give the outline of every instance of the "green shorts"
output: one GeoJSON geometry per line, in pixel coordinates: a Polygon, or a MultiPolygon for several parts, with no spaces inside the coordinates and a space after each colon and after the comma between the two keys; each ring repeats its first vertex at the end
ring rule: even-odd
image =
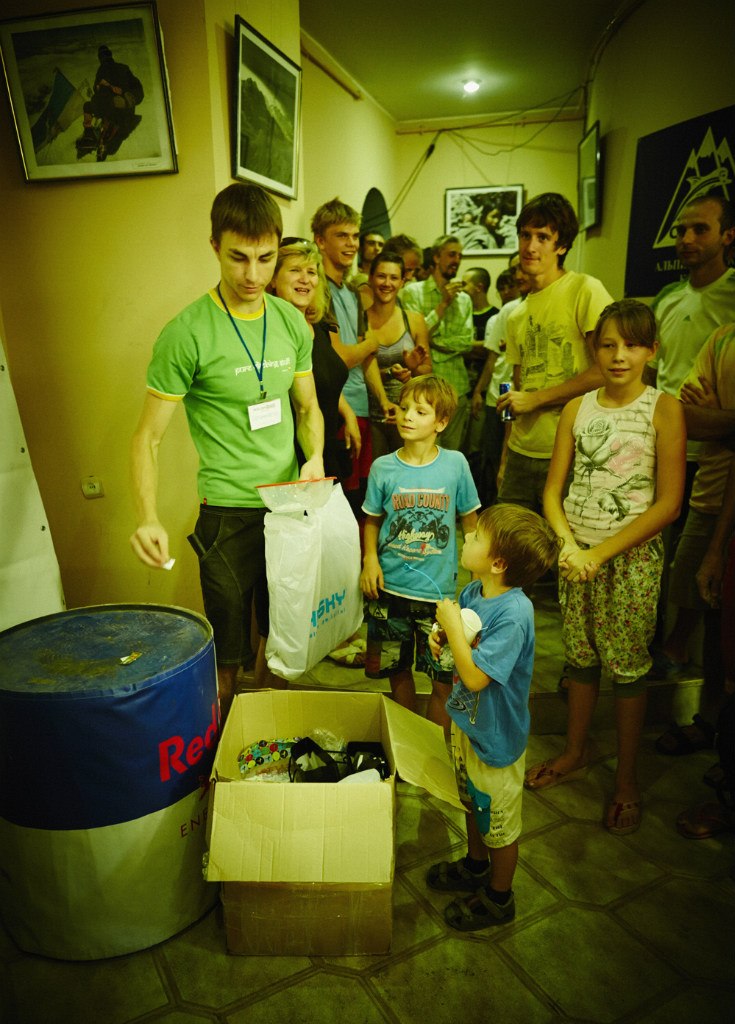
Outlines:
{"type": "Polygon", "coordinates": [[[717,522],[717,515],[705,514],[690,507],[676,547],[669,582],[668,598],[677,608],[704,611],[710,607],[701,597],[696,582],[696,573],[707,550],[717,522]]]}
{"type": "Polygon", "coordinates": [[[541,513],[543,508],[543,494],[550,464],[550,458],[532,458],[508,449],[505,469],[498,497],[498,502],[516,504],[541,513]]]}

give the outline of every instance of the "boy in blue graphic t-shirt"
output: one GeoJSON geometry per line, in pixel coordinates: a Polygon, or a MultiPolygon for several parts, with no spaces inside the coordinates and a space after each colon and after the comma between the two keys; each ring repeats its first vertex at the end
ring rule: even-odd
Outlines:
{"type": "Polygon", "coordinates": [[[363,510],[367,516],[364,534],[364,559],[360,585],[367,600],[368,625],[366,675],[374,678],[388,676],[394,700],[413,711],[416,707],[416,695],[412,669],[414,664],[433,678],[428,717],[448,732],[450,723],[444,707],[453,682],[451,671],[443,671],[432,661],[427,644],[437,600],[455,597],[458,571],[456,520],[459,515],[464,534],[474,529],[479,501],[467,461],[462,453],[436,446],[437,435],[445,429],[457,407],[457,396],[451,385],[435,375],[424,375],[410,379],[400,392],[396,426],[404,445],[397,451],[376,460],[371,467],[363,510]]]}

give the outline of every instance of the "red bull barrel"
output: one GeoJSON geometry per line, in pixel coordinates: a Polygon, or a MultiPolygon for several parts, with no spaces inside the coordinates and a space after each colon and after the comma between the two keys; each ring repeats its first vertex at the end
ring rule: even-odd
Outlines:
{"type": "Polygon", "coordinates": [[[162,942],[199,918],[217,902],[217,888],[202,878],[209,777],[219,736],[216,670],[211,626],[202,616],[182,608],[140,604],[85,607],[36,619],[0,633],[0,912],[13,941],[24,951],[62,959],[86,960],[126,954],[162,942]]]}

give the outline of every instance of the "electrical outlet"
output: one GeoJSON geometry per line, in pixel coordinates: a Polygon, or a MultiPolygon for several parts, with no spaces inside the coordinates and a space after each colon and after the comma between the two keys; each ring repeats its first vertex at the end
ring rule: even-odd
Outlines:
{"type": "Polygon", "coordinates": [[[88,499],[101,498],[104,494],[104,489],[101,479],[91,476],[81,480],[81,487],[83,495],[88,499]]]}

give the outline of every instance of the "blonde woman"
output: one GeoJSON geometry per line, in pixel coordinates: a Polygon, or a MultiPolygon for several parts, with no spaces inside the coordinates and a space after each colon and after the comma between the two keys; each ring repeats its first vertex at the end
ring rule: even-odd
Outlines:
{"type": "Polygon", "coordinates": [[[348,374],[347,367],[335,349],[333,342],[339,343],[335,328],[324,319],[328,301],[327,287],[320,254],[316,245],[310,241],[297,239],[286,239],[279,249],[275,271],[271,285],[271,291],[300,310],[311,328],[314,340],[312,363],[318,401],[324,417],[325,433],[324,458],[325,473],[344,481],[352,471],[352,457],[359,456],[361,441],[356,416],[341,393],[348,374]],[[338,437],[344,422],[344,437],[338,437]]]}

